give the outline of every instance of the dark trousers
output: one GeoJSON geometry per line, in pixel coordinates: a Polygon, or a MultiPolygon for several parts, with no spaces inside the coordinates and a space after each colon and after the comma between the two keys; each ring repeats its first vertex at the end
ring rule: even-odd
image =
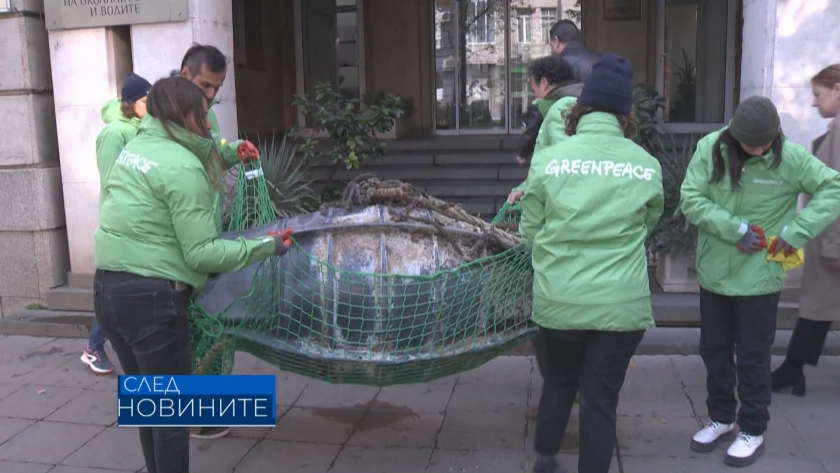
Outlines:
{"type": "MultiPolygon", "coordinates": [[[[187,314],[190,302],[188,293],[175,291],[175,283],[166,280],[143,277],[131,274],[97,270],[94,282],[95,316],[101,328],[110,341],[125,374],[130,375],[185,375],[191,373],[191,363],[187,314]]],[[[189,428],[139,428],[139,435],[148,473],[189,473],[189,428]]]]}
{"type": "Polygon", "coordinates": [[[537,358],[544,381],[539,407],[535,438],[535,450],[538,455],[551,456],[558,454],[564,437],[576,394],[580,389],[580,442],[578,471],[590,473],[607,473],[610,469],[616,441],[617,408],[620,390],[624,382],[629,363],[644,335],[644,331],[622,332],[580,331],[560,331],[541,328],[538,336],[542,339],[538,342],[544,351],[543,356],[537,358]]]}
{"type": "Polygon", "coordinates": [[[707,404],[710,420],[726,424],[737,422],[742,432],[752,435],[761,435],[767,428],[772,391],[771,378],[771,347],[775,339],[777,309],[780,293],[757,296],[723,296],[701,289],[700,297],[701,329],[700,352],[707,370],[707,404]],[[741,405],[736,417],[737,401],[735,395],[736,384],[741,405]]]}
{"type": "Polygon", "coordinates": [[[821,355],[828,332],[832,324],[832,321],[816,321],[799,318],[792,334],[786,358],[799,366],[806,365],[816,366],[821,355]]]}

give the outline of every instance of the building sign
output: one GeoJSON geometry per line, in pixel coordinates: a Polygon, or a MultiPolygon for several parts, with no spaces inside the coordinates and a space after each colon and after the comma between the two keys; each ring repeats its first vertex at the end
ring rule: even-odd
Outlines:
{"type": "Polygon", "coordinates": [[[188,0],[46,0],[44,4],[47,30],[57,30],[111,26],[184,21],[188,19],[188,0]]]}
{"type": "Polygon", "coordinates": [[[603,20],[607,21],[628,20],[641,20],[642,0],[604,0],[603,5],[603,20]]]}

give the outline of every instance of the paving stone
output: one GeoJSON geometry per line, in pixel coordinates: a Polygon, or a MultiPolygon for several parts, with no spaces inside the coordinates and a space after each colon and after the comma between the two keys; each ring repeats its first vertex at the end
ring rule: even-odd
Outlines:
{"type": "Polygon", "coordinates": [[[380,389],[374,387],[350,385],[335,385],[320,381],[312,380],[308,385],[301,396],[293,406],[298,407],[325,408],[348,407],[353,407],[361,409],[366,409],[368,405],[375,398],[380,389]]]}
{"type": "Polygon", "coordinates": [[[400,412],[407,410],[416,413],[440,413],[444,412],[452,396],[455,383],[451,384],[417,384],[386,387],[381,390],[370,407],[371,412],[400,412]]]}
{"type": "MultiPolygon", "coordinates": [[[[796,432],[796,437],[801,439],[812,454],[826,465],[837,465],[837,469],[840,470],[840,450],[837,445],[838,425],[840,425],[840,416],[836,415],[814,414],[804,414],[796,416],[788,416],[786,420],[796,432]]],[[[774,450],[777,443],[784,440],[775,438],[775,425],[781,421],[771,419],[768,431],[765,436],[769,449],[772,444],[774,450]]]]}
{"type": "Polygon", "coordinates": [[[401,413],[393,412],[368,412],[359,424],[348,441],[348,445],[367,446],[384,446],[426,448],[434,448],[437,435],[443,423],[443,414],[416,414],[408,412],[401,413]]]}
{"type": "Polygon", "coordinates": [[[234,469],[252,449],[257,443],[258,439],[252,439],[228,437],[218,439],[190,441],[190,470],[203,473],[231,473],[234,469]]]}
{"type": "MultiPolygon", "coordinates": [[[[579,408],[573,407],[560,450],[561,453],[577,454],[579,450],[579,430],[580,426],[579,419],[579,408]]],[[[534,443],[537,422],[537,418],[527,418],[527,425],[525,443],[525,448],[526,452],[532,452],[534,443]]]]}
{"type": "Polygon", "coordinates": [[[300,408],[294,407],[282,417],[275,428],[268,433],[267,438],[275,440],[281,440],[333,444],[342,444],[347,441],[356,426],[362,419],[365,413],[364,409],[339,407],[331,408],[300,408]]]}
{"type": "Polygon", "coordinates": [[[340,453],[330,473],[392,473],[396,472],[403,473],[423,473],[432,453],[432,449],[387,447],[367,447],[347,446],[340,453]]]}
{"type": "MultiPolygon", "coordinates": [[[[268,374],[276,376],[276,403],[279,405],[293,405],[301,396],[301,395],[310,383],[310,379],[291,373],[281,371],[275,367],[265,362],[258,360],[257,364],[251,367],[249,374],[268,374]]],[[[324,406],[314,406],[318,408],[324,406]]]]}
{"type": "Polygon", "coordinates": [[[259,359],[249,353],[236,351],[234,355],[234,365],[231,374],[251,374],[257,363],[262,363],[259,359]]]}
{"type": "Polygon", "coordinates": [[[537,369],[532,364],[531,357],[511,356],[501,356],[475,369],[460,374],[458,381],[459,384],[470,384],[477,383],[482,385],[493,384],[513,384],[522,386],[526,386],[530,381],[532,369],[537,369]]]}
{"type": "MultiPolygon", "coordinates": [[[[626,473],[698,473],[709,473],[722,471],[722,465],[718,458],[713,455],[706,455],[698,457],[685,458],[669,457],[652,457],[648,456],[640,457],[629,456],[622,453],[621,458],[622,469],[626,473]]],[[[745,468],[746,471],[754,471],[751,469],[745,468]]],[[[780,469],[779,473],[783,473],[780,469]]]]}
{"type": "Polygon", "coordinates": [[[500,411],[481,412],[459,411],[447,412],[442,428],[438,437],[437,447],[441,449],[454,450],[481,450],[508,451],[523,451],[526,420],[523,409],[505,409],[500,411]]]}
{"type": "MultiPolygon", "coordinates": [[[[577,468],[579,459],[577,454],[566,454],[562,453],[557,456],[559,464],[570,472],[578,471],[577,468]]],[[[642,470],[638,471],[632,470],[622,470],[616,457],[614,455],[608,473],[653,473],[647,470],[642,470]]],[[[526,462],[525,473],[531,473],[535,459],[533,452],[527,453],[526,451],[526,462]]],[[[682,473],[680,472],[666,472],[669,473],[682,473]]]]}
{"type": "MultiPolygon", "coordinates": [[[[102,431],[102,427],[41,421],[33,425],[0,446],[0,459],[26,462],[36,459],[40,462],[57,464],[84,445],[102,431]]],[[[112,450],[105,454],[115,454],[112,450]]]]}
{"type": "Polygon", "coordinates": [[[64,422],[108,426],[112,425],[116,422],[118,413],[117,394],[99,391],[84,391],[68,403],[47,417],[46,420],[60,422],[64,422]]]}
{"type": "MultiPolygon", "coordinates": [[[[259,442],[242,460],[236,468],[236,473],[261,473],[278,471],[301,473],[326,473],[340,450],[341,446],[303,443],[292,443],[265,439],[259,442]]],[[[354,473],[371,473],[362,470],[354,473]]]]}
{"type": "Polygon", "coordinates": [[[72,359],[66,360],[60,365],[49,371],[37,379],[38,384],[61,387],[69,387],[83,389],[90,389],[102,380],[113,385],[113,391],[117,391],[118,381],[116,372],[109,374],[95,374],[83,363],[75,355],[72,359]]]}
{"type": "Polygon", "coordinates": [[[8,335],[3,338],[2,345],[2,351],[3,355],[0,355],[1,360],[4,356],[8,356],[26,353],[28,351],[56,340],[55,338],[49,337],[35,337],[19,335],[8,335]]]}
{"type": "Polygon", "coordinates": [[[20,462],[0,460],[0,471],[11,473],[47,473],[53,469],[53,465],[25,462],[20,462]]]}
{"type": "Polygon", "coordinates": [[[520,384],[500,384],[486,385],[475,383],[467,383],[463,384],[459,382],[455,385],[455,389],[447,409],[449,411],[487,411],[516,408],[523,410],[528,404],[529,395],[527,382],[520,384]]]}
{"type": "Polygon", "coordinates": [[[480,451],[468,450],[458,451],[438,449],[434,451],[426,473],[439,473],[468,472],[473,473],[491,472],[520,473],[525,472],[526,460],[523,452],[511,452],[501,453],[489,451],[480,451]]]}
{"type": "Polygon", "coordinates": [[[691,438],[701,426],[694,417],[654,417],[632,416],[619,416],[617,426],[618,447],[622,455],[626,454],[632,456],[661,456],[694,457],[699,455],[690,450],[689,446],[691,438]]]}
{"type": "Polygon", "coordinates": [[[35,420],[11,418],[0,418],[0,445],[12,438],[16,435],[35,423],[35,420]]]}
{"type": "Polygon", "coordinates": [[[685,386],[706,386],[707,372],[701,357],[696,355],[672,355],[670,358],[675,368],[680,379],[685,386]]]}
{"type": "MultiPolygon", "coordinates": [[[[737,469],[746,473],[826,473],[827,470],[832,472],[831,468],[826,469],[820,462],[812,458],[784,457],[770,455],[771,449],[769,444],[765,453],[751,466],[737,469]]],[[[729,473],[736,469],[727,466],[722,462],[726,452],[726,448],[720,448],[713,453],[721,471],[729,473]]]]}
{"type": "Polygon", "coordinates": [[[75,467],[60,465],[55,467],[55,469],[49,470],[49,473],[125,473],[133,470],[115,470],[94,468],[75,467]]]}
{"type": "Polygon", "coordinates": [[[24,387],[20,384],[0,382],[0,399],[3,399],[24,387]]]}
{"type": "Polygon", "coordinates": [[[79,389],[36,385],[29,385],[0,400],[0,416],[31,419],[43,419],[65,405],[77,396],[83,392],[79,389]]]}
{"type": "Polygon", "coordinates": [[[95,468],[137,471],[145,466],[145,461],[142,454],[137,428],[115,427],[110,427],[103,430],[94,438],[61,462],[62,465],[95,468]]]}

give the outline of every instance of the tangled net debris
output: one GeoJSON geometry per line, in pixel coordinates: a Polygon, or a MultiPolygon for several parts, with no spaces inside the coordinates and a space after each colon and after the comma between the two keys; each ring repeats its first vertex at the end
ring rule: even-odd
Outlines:
{"type": "Polygon", "coordinates": [[[322,206],[318,212],[277,221],[269,199],[264,198],[258,161],[240,173],[234,215],[250,217],[231,219],[232,232],[222,237],[257,236],[273,229],[288,227],[295,229],[295,244],[285,256],[272,258],[235,273],[213,276],[195,302],[191,313],[195,373],[218,374],[231,372],[234,351],[246,351],[283,370],[333,383],[383,386],[430,381],[482,365],[533,334],[534,328],[530,321],[532,272],[530,252],[516,234],[500,229],[499,222],[489,223],[464,211],[459,205],[437,199],[407,183],[363,174],[348,184],[339,202],[322,206]]]}

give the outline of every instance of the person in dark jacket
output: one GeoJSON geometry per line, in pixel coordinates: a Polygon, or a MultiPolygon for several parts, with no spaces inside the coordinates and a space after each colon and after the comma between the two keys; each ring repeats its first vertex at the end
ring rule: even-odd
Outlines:
{"type": "Polygon", "coordinates": [[[529,67],[529,76],[530,86],[535,98],[522,117],[525,128],[524,134],[525,140],[519,149],[516,158],[518,163],[522,166],[526,166],[535,150],[538,135],[545,116],[553,104],[560,98],[579,95],[582,85],[575,84],[571,67],[566,61],[557,56],[546,56],[534,60],[529,67]]]}
{"type": "Polygon", "coordinates": [[[574,72],[574,76],[577,82],[583,82],[591,71],[593,66],[600,59],[601,54],[587,48],[581,43],[580,32],[578,28],[572,20],[563,19],[554,24],[550,30],[550,41],[552,53],[564,59],[571,65],[574,72]]]}

